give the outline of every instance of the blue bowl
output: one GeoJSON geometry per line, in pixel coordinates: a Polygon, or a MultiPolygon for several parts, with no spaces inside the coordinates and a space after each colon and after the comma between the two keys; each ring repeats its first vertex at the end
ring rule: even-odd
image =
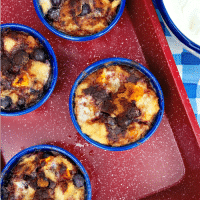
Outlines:
{"type": "Polygon", "coordinates": [[[10,111],[12,112],[6,111],[1,111],[1,115],[4,116],[16,116],[23,115],[35,110],[39,107],[44,103],[45,103],[53,91],[56,84],[58,74],[58,70],[56,57],[52,48],[48,41],[38,32],[35,30],[29,27],[24,25],[11,23],[12,24],[2,24],[1,26],[1,30],[5,30],[9,28],[10,29],[14,31],[22,31],[27,33],[38,39],[40,42],[46,49],[49,55],[50,62],[52,67],[52,73],[53,75],[52,80],[50,86],[48,90],[41,100],[34,105],[24,110],[16,111],[10,111]]]}
{"type": "Polygon", "coordinates": [[[83,36],[71,36],[59,31],[52,26],[45,20],[44,15],[39,4],[39,0],[33,0],[33,3],[37,14],[44,25],[51,31],[58,36],[59,36],[66,39],[73,41],[87,41],[95,39],[105,34],[113,28],[119,20],[123,12],[125,5],[125,0],[121,0],[121,3],[117,14],[113,20],[110,24],[110,25],[100,32],[97,33],[93,35],[83,36]]]}
{"type": "Polygon", "coordinates": [[[161,15],[169,29],[175,37],[185,45],[186,49],[190,51],[199,57],[200,51],[200,46],[192,41],[181,32],[174,23],[171,18],[167,11],[166,6],[165,8],[164,1],[162,0],[155,0],[157,6],[161,14],[161,15]]]}
{"type": "MultiPolygon", "coordinates": [[[[36,151],[54,151],[59,153],[63,155],[67,158],[71,159],[78,167],[82,173],[85,179],[86,185],[86,199],[84,200],[91,200],[92,192],[90,180],[88,175],[85,169],[79,160],[73,155],[64,149],[61,148],[56,146],[50,145],[35,145],[37,146],[32,146],[23,150],[14,156],[6,165],[2,171],[1,176],[1,187],[3,186],[4,182],[4,177],[9,174],[19,161],[24,155],[32,153],[36,151]]],[[[3,199],[2,195],[1,198],[3,199]]]]}
{"type": "Polygon", "coordinates": [[[158,82],[154,76],[150,71],[140,64],[128,59],[122,58],[107,58],[109,59],[104,59],[96,62],[91,65],[84,70],[78,77],[75,82],[71,90],[69,101],[69,109],[71,118],[74,125],[77,130],[84,139],[95,146],[105,150],[116,151],[122,151],[131,149],[136,147],[143,143],[151,137],[158,127],[162,119],[164,111],[164,99],[162,90],[159,83],[158,82]],[[154,125],[152,127],[146,134],[145,136],[137,141],[127,145],[119,147],[114,147],[106,145],[100,144],[101,143],[95,141],[82,132],[80,127],[78,123],[77,122],[75,114],[73,105],[74,105],[75,92],[77,87],[88,75],[101,68],[106,67],[107,67],[114,64],[123,65],[134,67],[140,71],[149,78],[150,81],[155,90],[157,95],[159,99],[159,103],[160,109],[155,119],[154,125]]]}

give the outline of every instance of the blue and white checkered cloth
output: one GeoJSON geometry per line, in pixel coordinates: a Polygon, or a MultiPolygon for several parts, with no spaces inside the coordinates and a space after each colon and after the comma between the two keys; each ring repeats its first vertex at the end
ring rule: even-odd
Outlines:
{"type": "Polygon", "coordinates": [[[154,5],[159,19],[165,35],[172,53],[179,72],[184,85],[191,104],[198,122],[198,123],[200,127],[200,59],[195,56],[183,48],[182,44],[171,36],[171,35],[164,23],[160,13],[154,1],[154,5]]]}

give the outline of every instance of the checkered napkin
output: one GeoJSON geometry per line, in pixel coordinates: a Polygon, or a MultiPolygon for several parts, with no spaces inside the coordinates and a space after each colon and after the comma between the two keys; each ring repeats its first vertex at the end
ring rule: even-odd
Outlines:
{"type": "Polygon", "coordinates": [[[195,56],[183,48],[182,44],[171,36],[171,35],[164,23],[163,20],[154,0],[153,1],[154,5],[159,19],[165,35],[167,40],[173,56],[179,72],[184,85],[191,104],[198,122],[198,123],[200,127],[200,59],[195,56]]]}

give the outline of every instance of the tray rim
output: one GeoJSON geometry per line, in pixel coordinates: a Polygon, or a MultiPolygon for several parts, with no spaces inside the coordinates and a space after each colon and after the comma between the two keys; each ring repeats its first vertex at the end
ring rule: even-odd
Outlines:
{"type": "MultiPolygon", "coordinates": [[[[170,50],[164,34],[165,33],[161,33],[161,31],[162,29],[156,13],[157,12],[153,12],[152,9],[148,8],[151,6],[154,8],[153,4],[151,4],[151,0],[143,0],[144,4],[146,4],[146,7],[149,13],[149,14],[154,15],[156,15],[157,19],[155,21],[155,16],[152,18],[151,19],[154,26],[155,32],[160,43],[165,45],[161,45],[163,53],[171,58],[169,59],[171,60],[166,59],[169,65],[170,65],[169,69],[171,70],[171,73],[174,78],[176,85],[176,87],[180,95],[180,96],[184,97],[180,100],[183,102],[184,108],[188,114],[187,117],[189,120],[194,134],[197,134],[200,129],[198,126],[198,124],[192,108],[186,93],[184,86],[177,70],[177,68],[171,52],[170,50]],[[158,29],[157,31],[159,25],[160,27],[159,31],[158,29]],[[155,30],[155,26],[157,27],[155,30]]],[[[164,190],[168,190],[168,188],[164,188],[160,191],[156,191],[156,193],[159,193],[163,191],[164,190]]],[[[173,185],[169,187],[173,187],[173,185]]],[[[178,184],[177,182],[176,186],[178,184]]]]}
{"type": "Polygon", "coordinates": [[[160,23],[159,19],[152,1],[150,0],[143,0],[146,5],[147,10],[149,14],[149,16],[154,16],[154,17],[150,18],[151,21],[158,39],[160,43],[160,46],[162,50],[165,55],[166,60],[168,63],[169,68],[175,82],[177,90],[178,90],[180,96],[182,97],[181,100],[183,102],[184,108],[186,112],[190,123],[196,138],[199,145],[200,147],[200,126],[199,126],[193,110],[191,105],[186,91],[178,71],[176,64],[169,46],[165,35],[160,23]],[[153,7],[153,9],[150,9],[150,7],[153,7]]]}

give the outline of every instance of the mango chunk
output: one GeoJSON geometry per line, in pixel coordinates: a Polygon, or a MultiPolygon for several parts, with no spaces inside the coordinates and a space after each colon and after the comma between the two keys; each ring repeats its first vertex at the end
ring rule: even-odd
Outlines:
{"type": "Polygon", "coordinates": [[[28,44],[29,48],[33,48],[38,45],[36,40],[34,40],[36,39],[31,36],[28,36],[26,40],[27,44],[28,44]]]}
{"type": "Polygon", "coordinates": [[[40,178],[40,179],[37,180],[37,185],[40,187],[48,187],[49,183],[48,181],[40,178]]]}
{"type": "Polygon", "coordinates": [[[72,176],[71,175],[69,170],[67,169],[66,168],[66,173],[62,176],[66,179],[71,179],[72,176]]]}
{"type": "Polygon", "coordinates": [[[123,93],[118,94],[119,99],[120,98],[124,98],[123,97],[127,99],[130,102],[134,100],[137,101],[141,99],[144,94],[144,89],[140,86],[136,85],[132,83],[125,83],[126,91],[123,93]]]}
{"type": "Polygon", "coordinates": [[[30,84],[29,78],[28,74],[24,73],[25,74],[22,74],[16,77],[16,78],[13,83],[13,86],[16,87],[28,87],[30,84]]]}

